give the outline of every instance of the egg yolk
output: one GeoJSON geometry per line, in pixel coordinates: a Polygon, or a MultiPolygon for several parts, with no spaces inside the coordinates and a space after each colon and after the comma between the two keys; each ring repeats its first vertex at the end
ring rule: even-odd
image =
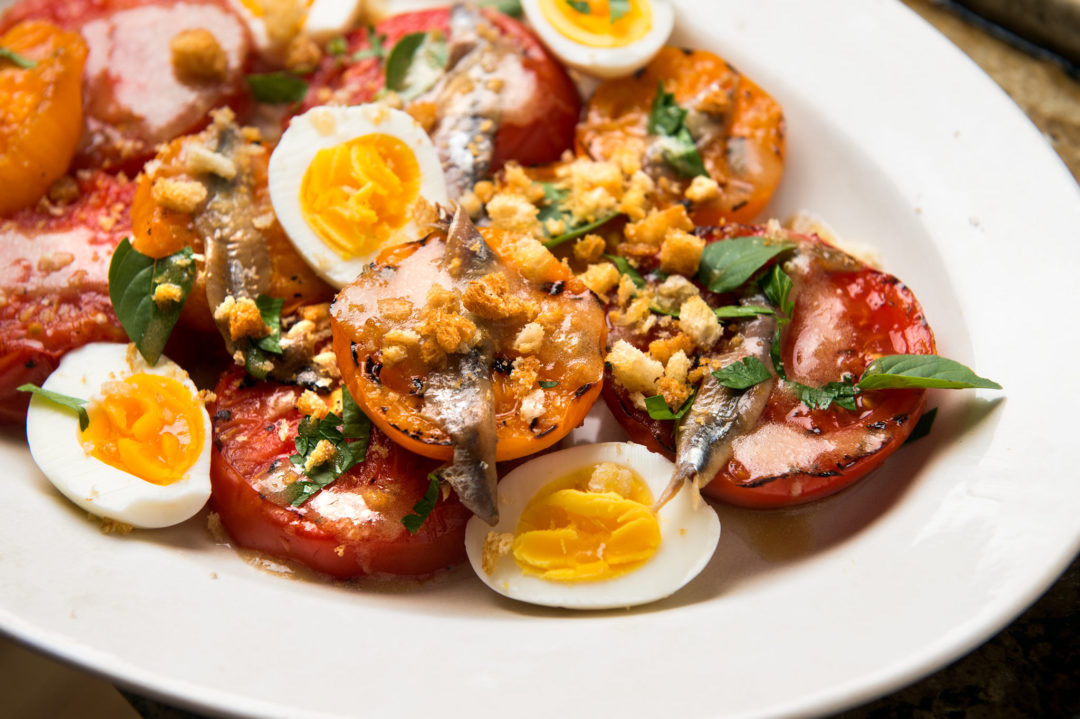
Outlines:
{"type": "Polygon", "coordinates": [[[652,29],[652,13],[648,0],[629,0],[629,11],[614,21],[611,20],[609,0],[582,0],[571,3],[566,0],[540,0],[540,8],[544,17],[556,31],[568,39],[579,44],[596,48],[610,48],[626,46],[643,38],[652,29]]]}
{"type": "Polygon", "coordinates": [[[607,463],[598,466],[601,473],[623,470],[624,482],[596,483],[597,467],[574,473],[545,487],[524,509],[517,525],[511,551],[518,565],[527,573],[558,581],[585,581],[610,579],[638,568],[656,553],[661,538],[658,521],[650,509],[652,498],[647,486],[633,471],[607,463]]]}
{"type": "Polygon", "coordinates": [[[103,387],[104,397],[87,410],[91,421],[82,435],[83,446],[88,446],[92,456],[109,465],[154,484],[168,485],[183,477],[199,457],[204,443],[202,411],[198,401],[184,384],[171,378],[139,372],[122,381],[107,382],[103,387]]]}
{"type": "Polygon", "coordinates": [[[324,243],[345,259],[371,253],[386,244],[391,235],[407,224],[420,193],[421,172],[416,156],[405,142],[389,134],[371,133],[317,152],[305,173],[300,190],[301,211],[306,221],[324,243]]]}

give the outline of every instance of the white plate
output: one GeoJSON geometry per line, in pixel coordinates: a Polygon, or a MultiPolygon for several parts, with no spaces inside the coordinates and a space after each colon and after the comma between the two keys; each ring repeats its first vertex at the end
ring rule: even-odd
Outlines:
{"type": "Polygon", "coordinates": [[[582,615],[518,605],[487,591],[465,571],[416,590],[373,591],[277,578],[254,568],[210,539],[201,520],[165,532],[106,537],[49,486],[11,433],[0,448],[6,474],[0,541],[0,628],[38,648],[145,692],[195,709],[267,717],[384,715],[549,717],[560,714],[612,716],[757,716],[828,712],[866,701],[935,670],[989,637],[1037,597],[1068,563],[1080,544],[1080,486],[1071,453],[1075,432],[1070,403],[1080,396],[1080,380],[1071,365],[1080,348],[1070,317],[1080,273],[1080,194],[1064,167],[1018,109],[974,65],[903,6],[891,0],[686,0],[678,4],[679,43],[717,50],[771,91],[784,104],[790,132],[788,172],[773,208],[779,216],[806,207],[824,217],[844,236],[878,245],[888,268],[916,290],[946,354],[1001,382],[1007,390],[933,395],[940,410],[932,436],[903,450],[875,476],[835,498],[780,519],[722,509],[723,537],[716,557],[702,576],[668,601],[637,610],[582,615]]]}

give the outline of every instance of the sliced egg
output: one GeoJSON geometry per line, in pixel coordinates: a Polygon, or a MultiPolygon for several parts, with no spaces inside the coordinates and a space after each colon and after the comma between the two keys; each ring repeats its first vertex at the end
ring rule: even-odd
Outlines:
{"type": "Polygon", "coordinates": [[[654,514],[650,508],[672,477],[674,466],[670,461],[638,444],[613,442],[572,447],[536,458],[515,468],[499,483],[499,523],[493,528],[474,516],[466,527],[466,549],[471,565],[484,583],[502,595],[532,604],[579,609],[597,609],[634,606],[668,597],[700,573],[712,556],[720,535],[720,523],[714,510],[702,501],[695,502],[685,488],[654,514]]]}
{"type": "Polygon", "coordinates": [[[436,216],[435,205],[448,202],[446,182],[436,150],[421,126],[407,113],[375,104],[347,107],[317,107],[293,119],[273,152],[269,164],[269,188],[274,211],[296,249],[321,278],[339,289],[353,280],[383,249],[419,238],[436,216]]]}
{"type": "Polygon", "coordinates": [[[626,5],[604,0],[523,0],[522,6],[530,23],[544,44],[564,63],[584,73],[605,79],[628,75],[646,65],[665,44],[674,27],[674,11],[668,0],[627,0],[626,5]],[[616,19],[612,19],[613,8],[616,12],[616,19]]]}
{"type": "Polygon", "coordinates": [[[40,470],[59,491],[78,506],[95,515],[143,528],[167,527],[190,518],[203,507],[210,495],[210,461],[211,429],[209,417],[190,378],[180,366],[162,356],[154,367],[147,364],[131,344],[93,343],[68,353],[42,386],[46,390],[85,400],[90,422],[86,430],[81,432],[76,414],[35,394],[31,401],[26,426],[29,449],[40,470]]]}
{"type": "Polygon", "coordinates": [[[256,48],[263,59],[276,63],[283,62],[289,41],[302,29],[315,42],[322,44],[334,37],[343,35],[358,25],[365,8],[365,0],[230,0],[230,4],[246,23],[256,48]]]}

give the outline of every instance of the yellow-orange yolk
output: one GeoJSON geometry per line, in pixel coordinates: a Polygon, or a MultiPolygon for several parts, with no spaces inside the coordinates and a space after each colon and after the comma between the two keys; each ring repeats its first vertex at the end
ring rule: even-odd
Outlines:
{"type": "Polygon", "coordinates": [[[589,491],[590,467],[550,484],[528,503],[519,520],[512,546],[513,557],[525,572],[558,581],[584,581],[609,579],[636,569],[655,554],[661,539],[658,521],[650,509],[652,497],[645,483],[635,474],[629,487],[603,487],[604,491],[589,491]]]}
{"type": "MultiPolygon", "coordinates": [[[[267,14],[267,3],[259,0],[240,0],[241,4],[255,17],[260,18],[267,14]]],[[[306,7],[310,7],[312,0],[304,0],[303,5],[306,7]]]]}
{"type": "Polygon", "coordinates": [[[648,0],[629,0],[629,11],[613,22],[611,18],[609,0],[582,0],[581,5],[588,5],[588,13],[578,10],[566,0],[540,0],[540,8],[544,17],[556,31],[568,39],[579,44],[596,48],[609,48],[626,46],[643,38],[652,29],[652,11],[648,0]]]}
{"type": "Polygon", "coordinates": [[[385,244],[392,234],[407,224],[420,193],[421,173],[415,154],[405,142],[389,134],[373,133],[318,151],[308,167],[301,183],[300,204],[304,219],[324,243],[345,259],[373,252],[385,244]]]}
{"type": "Polygon", "coordinates": [[[91,455],[103,462],[153,484],[167,485],[183,477],[199,457],[205,440],[201,406],[187,386],[172,378],[139,372],[122,381],[107,382],[103,387],[104,397],[87,411],[91,421],[82,435],[83,446],[89,446],[91,455]]]}

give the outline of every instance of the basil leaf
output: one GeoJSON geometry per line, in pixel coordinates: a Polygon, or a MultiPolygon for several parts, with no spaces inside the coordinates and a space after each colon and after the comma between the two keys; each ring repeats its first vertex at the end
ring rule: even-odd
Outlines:
{"type": "Polygon", "coordinates": [[[5,47],[0,46],[0,60],[8,60],[17,66],[22,69],[31,69],[37,66],[37,61],[31,59],[21,55],[5,47]]]}
{"type": "Polygon", "coordinates": [[[428,474],[429,485],[423,497],[413,507],[413,513],[403,517],[401,521],[411,535],[417,533],[436,505],[439,495],[439,476],[436,471],[428,474]]]}
{"type": "Polygon", "coordinates": [[[342,434],[345,439],[359,440],[352,445],[358,457],[358,461],[362,461],[366,458],[366,454],[370,439],[371,422],[353,398],[347,387],[342,387],[342,434]]]}
{"type": "Polygon", "coordinates": [[[248,75],[246,79],[253,96],[258,101],[273,104],[286,104],[300,101],[305,97],[308,87],[307,82],[301,78],[285,72],[269,72],[271,73],[254,74],[248,75]]]}
{"type": "Polygon", "coordinates": [[[663,136],[658,139],[665,161],[680,175],[685,178],[708,175],[701,156],[688,129],[684,126],[680,128],[674,136],[663,136]]]}
{"type": "Polygon", "coordinates": [[[646,397],[644,401],[650,418],[658,420],[677,420],[682,418],[689,410],[697,393],[697,387],[693,392],[676,412],[673,413],[668,406],[665,398],[661,395],[646,397]]]}
{"type": "Polygon", "coordinates": [[[971,388],[1002,389],[1001,385],[988,379],[978,376],[969,368],[955,361],[936,355],[888,355],[873,361],[866,369],[858,384],[859,389],[866,390],[901,388],[931,388],[960,389],[971,388]]]}
{"type": "Polygon", "coordinates": [[[540,388],[548,389],[556,387],[559,385],[559,381],[541,380],[540,379],[539,384],[540,388]]]}
{"type": "Polygon", "coordinates": [[[358,50],[351,56],[351,60],[355,62],[368,59],[381,59],[386,57],[386,49],[384,43],[387,36],[376,34],[373,27],[368,26],[366,30],[370,47],[367,49],[358,50]]]}
{"type": "Polygon", "coordinates": [[[342,36],[336,36],[329,40],[326,45],[326,51],[330,56],[338,57],[345,54],[347,50],[347,44],[346,39],[342,36]]]}
{"type": "Polygon", "coordinates": [[[262,319],[269,329],[269,333],[264,337],[257,339],[248,338],[243,350],[245,361],[245,369],[249,374],[258,379],[265,379],[268,373],[268,365],[271,361],[268,355],[280,356],[283,352],[280,342],[281,329],[280,324],[280,315],[285,300],[278,298],[272,298],[261,294],[255,301],[256,306],[259,310],[262,319]]]}
{"type": "Polygon", "coordinates": [[[445,38],[439,32],[416,32],[404,36],[394,46],[387,57],[386,66],[386,88],[397,93],[404,100],[414,99],[431,87],[441,75],[448,60],[448,47],[445,38]]]}
{"type": "Polygon", "coordinates": [[[650,305],[649,310],[654,313],[669,316],[677,319],[680,315],[679,311],[669,311],[655,305],[650,305]]]}
{"type": "MultiPolygon", "coordinates": [[[[156,260],[133,249],[126,237],[117,247],[111,259],[108,276],[110,298],[117,316],[128,336],[149,364],[156,364],[177,321],[195,278],[196,270],[192,249],[186,248],[170,256],[156,260]],[[176,299],[155,301],[155,295],[165,284],[174,286],[173,294],[180,294],[176,299]]],[[[159,291],[165,294],[168,289],[159,291]]]]}
{"type": "Polygon", "coordinates": [[[651,109],[647,125],[648,134],[663,136],[674,136],[683,125],[687,111],[675,103],[673,94],[665,92],[663,82],[660,81],[651,109]]]}
{"type": "Polygon", "coordinates": [[[329,441],[334,447],[335,452],[333,458],[316,466],[305,472],[307,479],[292,483],[297,493],[290,502],[294,506],[299,506],[357,464],[365,461],[370,438],[371,424],[369,420],[352,398],[347,389],[343,387],[342,400],[342,417],[329,413],[321,421],[309,416],[301,420],[294,443],[297,453],[289,457],[291,463],[303,470],[309,457],[321,440],[329,441]]]}
{"type": "MultiPolygon", "coordinates": [[[[775,315],[775,310],[771,307],[756,305],[730,305],[719,307],[713,309],[714,314],[720,319],[752,317],[759,315],[775,315]]],[[[676,312],[673,316],[677,316],[676,312]]]]}
{"type": "Polygon", "coordinates": [[[609,0],[610,21],[612,24],[630,12],[630,4],[629,0],[609,0]]]}
{"type": "Polygon", "coordinates": [[[779,322],[774,334],[770,346],[770,356],[774,369],[779,377],[783,380],[787,378],[785,369],[782,362],[781,355],[781,348],[782,326],[779,322]]]}
{"type": "Polygon", "coordinates": [[[721,385],[733,389],[746,389],[769,379],[773,376],[765,364],[755,357],[748,356],[739,361],[734,362],[718,370],[714,370],[712,374],[721,385]]]}
{"type": "Polygon", "coordinates": [[[935,407],[923,413],[920,417],[904,444],[908,444],[919,440],[927,436],[930,432],[937,413],[937,408],[935,407]]]}
{"type": "Polygon", "coordinates": [[[482,7],[490,7],[507,16],[518,18],[522,16],[523,12],[521,0],[483,0],[478,4],[482,7]]]}
{"type": "Polygon", "coordinates": [[[794,243],[787,242],[766,244],[765,237],[738,237],[708,244],[703,251],[698,273],[698,278],[710,291],[719,293],[733,291],[744,283],[772,258],[795,247],[794,243]]]}
{"type": "Polygon", "coordinates": [[[587,0],[565,0],[566,4],[578,12],[586,15],[590,14],[590,6],[587,0]]]}
{"type": "Polygon", "coordinates": [[[635,268],[624,257],[607,254],[602,255],[614,264],[621,274],[627,275],[638,289],[645,286],[645,280],[635,268]]]}
{"type": "Polygon", "coordinates": [[[27,383],[17,387],[17,391],[24,392],[29,392],[53,403],[70,409],[77,412],[80,430],[85,431],[89,424],[89,417],[84,406],[88,400],[81,399],[44,389],[31,383],[27,383]]]}
{"type": "Polygon", "coordinates": [[[779,307],[784,316],[783,321],[790,321],[794,305],[788,298],[793,287],[792,279],[777,265],[773,265],[762,284],[762,289],[765,295],[774,306],[779,307]]]}
{"type": "Polygon", "coordinates": [[[570,193],[569,189],[562,188],[551,182],[539,182],[544,191],[544,201],[538,213],[537,218],[544,232],[548,235],[547,224],[550,220],[561,221],[567,229],[561,234],[549,237],[543,244],[549,249],[590,232],[617,217],[619,213],[614,212],[582,225],[574,225],[572,214],[564,208],[564,204],[570,193]]]}
{"type": "Polygon", "coordinates": [[[860,391],[858,387],[852,384],[850,379],[846,382],[831,382],[821,387],[813,387],[790,380],[785,380],[786,384],[793,390],[801,402],[811,409],[827,409],[834,403],[846,409],[856,410],[855,397],[860,391]]]}

